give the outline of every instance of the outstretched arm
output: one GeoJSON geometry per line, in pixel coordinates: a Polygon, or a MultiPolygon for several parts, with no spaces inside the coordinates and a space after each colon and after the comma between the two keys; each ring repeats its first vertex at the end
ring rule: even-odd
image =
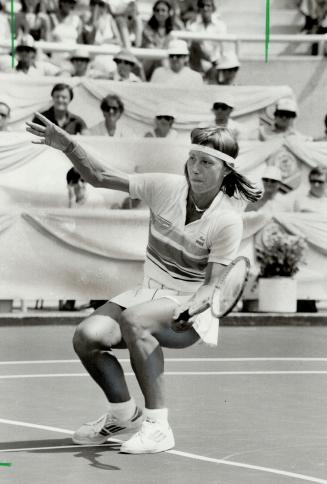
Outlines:
{"type": "Polygon", "coordinates": [[[26,122],[27,126],[26,130],[40,138],[38,141],[31,141],[35,144],[45,144],[61,151],[68,157],[85,181],[96,187],[101,187],[128,192],[129,190],[129,184],[128,175],[124,173],[106,166],[97,160],[85,150],[62,129],[50,121],[40,113],[36,113],[36,117],[43,122],[44,126],[31,122],[26,122]]]}

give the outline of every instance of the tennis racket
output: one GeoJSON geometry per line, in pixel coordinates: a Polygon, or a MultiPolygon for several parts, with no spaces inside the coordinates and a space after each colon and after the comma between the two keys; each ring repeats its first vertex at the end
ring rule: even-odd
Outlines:
{"type": "Polygon", "coordinates": [[[197,308],[193,308],[192,311],[189,310],[183,311],[175,321],[188,321],[191,317],[204,311],[210,308],[213,315],[217,318],[225,316],[232,311],[242,295],[249,275],[250,263],[246,257],[240,256],[232,261],[225,269],[221,277],[217,281],[209,298],[201,303],[197,308]]]}

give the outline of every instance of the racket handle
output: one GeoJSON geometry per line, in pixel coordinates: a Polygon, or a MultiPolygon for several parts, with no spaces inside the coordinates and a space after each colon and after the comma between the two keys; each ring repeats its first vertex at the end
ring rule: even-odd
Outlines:
{"type": "Polygon", "coordinates": [[[180,321],[188,321],[191,316],[189,312],[189,310],[186,310],[184,311],[180,314],[176,320],[177,322],[180,321]]]}

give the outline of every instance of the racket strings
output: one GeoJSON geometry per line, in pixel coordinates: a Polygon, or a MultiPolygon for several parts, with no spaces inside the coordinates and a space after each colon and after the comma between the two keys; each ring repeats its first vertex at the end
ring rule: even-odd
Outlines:
{"type": "Polygon", "coordinates": [[[220,317],[228,313],[235,305],[239,299],[243,291],[248,272],[248,264],[241,258],[237,263],[227,270],[227,273],[221,285],[217,287],[213,295],[212,302],[212,309],[215,314],[220,317]]]}

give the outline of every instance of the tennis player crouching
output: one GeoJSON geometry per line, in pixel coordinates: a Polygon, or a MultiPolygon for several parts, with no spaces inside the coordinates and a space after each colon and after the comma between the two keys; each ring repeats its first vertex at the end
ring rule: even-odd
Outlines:
{"type": "Polygon", "coordinates": [[[119,433],[139,429],[131,438],[123,443],[120,452],[133,454],[154,453],[167,450],[175,446],[173,433],[169,425],[164,390],[164,362],[162,348],[186,348],[200,339],[210,344],[217,344],[218,321],[213,318],[209,309],[187,321],[177,321],[179,313],[197,306],[212,293],[212,286],[227,264],[236,256],[242,237],[242,218],[233,205],[233,198],[242,198],[252,202],[260,198],[260,192],[235,169],[234,163],[239,146],[227,128],[196,128],[191,133],[192,143],[185,169],[185,176],[153,173],[127,175],[102,165],[64,131],[38,114],[45,126],[28,122],[27,130],[40,138],[36,143],[46,144],[64,152],[86,181],[95,186],[128,192],[132,198],[142,199],[150,207],[151,217],[143,285],[123,293],[105,304],[79,325],[74,336],[74,348],[85,368],[104,392],[109,402],[109,412],[94,422],[83,424],[74,434],[73,441],[78,444],[98,444],[119,433]],[[138,408],[130,395],[121,366],[111,349],[128,347],[133,369],[145,400],[145,411],[138,408]]]}

